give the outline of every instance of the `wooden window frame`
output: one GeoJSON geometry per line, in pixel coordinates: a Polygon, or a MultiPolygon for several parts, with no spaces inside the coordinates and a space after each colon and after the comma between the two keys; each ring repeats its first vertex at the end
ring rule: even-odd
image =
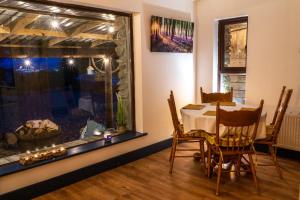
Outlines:
{"type": "Polygon", "coordinates": [[[218,26],[218,80],[217,89],[220,93],[221,83],[221,74],[225,73],[230,74],[244,74],[246,73],[247,61],[247,54],[246,57],[246,66],[244,67],[224,67],[224,29],[226,25],[231,24],[235,24],[240,23],[247,22],[247,45],[248,43],[248,18],[247,16],[245,17],[241,17],[228,19],[220,20],[218,26]]]}
{"type": "Polygon", "coordinates": [[[230,19],[220,20],[219,23],[218,30],[219,28],[218,35],[218,41],[219,39],[218,46],[218,57],[219,73],[246,73],[247,61],[247,54],[246,57],[246,66],[244,67],[225,67],[224,64],[224,55],[225,57],[224,50],[224,33],[225,27],[226,25],[242,23],[246,22],[247,24],[247,44],[248,42],[248,17],[240,17],[238,18],[234,18],[230,19]]]}

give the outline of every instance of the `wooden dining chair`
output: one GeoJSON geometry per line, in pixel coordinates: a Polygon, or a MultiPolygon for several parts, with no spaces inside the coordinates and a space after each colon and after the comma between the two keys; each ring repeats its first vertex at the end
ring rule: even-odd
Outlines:
{"type": "Polygon", "coordinates": [[[276,109],[274,114],[273,119],[270,125],[274,125],[276,121],[279,111],[280,113],[280,108],[282,104],[282,100],[286,89],[286,86],[283,86],[281,92],[278,103],[277,104],[276,109]]]}
{"type": "Polygon", "coordinates": [[[253,145],[255,139],[260,118],[263,106],[263,100],[261,100],[260,105],[256,110],[251,110],[227,111],[220,109],[220,102],[217,103],[216,114],[216,134],[207,135],[208,152],[207,165],[207,173],[210,178],[211,170],[218,164],[217,180],[216,195],[219,195],[220,191],[220,185],[222,170],[222,164],[229,161],[235,164],[235,172],[239,175],[241,171],[251,171],[252,173],[256,188],[259,189],[258,182],[256,175],[254,164],[252,156],[255,152],[253,145]],[[241,163],[241,159],[245,153],[249,158],[250,169],[240,170],[241,163]],[[214,156],[214,159],[211,157],[214,156]]]}
{"type": "Polygon", "coordinates": [[[230,92],[224,93],[207,93],[203,92],[203,90],[201,86],[200,89],[201,99],[202,103],[207,103],[218,102],[233,102],[233,89],[232,86],[230,92]]]}
{"type": "Polygon", "coordinates": [[[199,130],[193,130],[188,132],[184,132],[183,127],[183,126],[180,122],[177,114],[174,96],[172,90],[170,96],[168,100],[168,102],[172,118],[173,125],[174,129],[173,134],[173,140],[170,155],[170,166],[169,173],[172,174],[174,162],[175,157],[194,157],[194,155],[176,155],[176,152],[181,151],[195,151],[200,152],[201,156],[201,162],[203,162],[205,167],[205,162],[204,145],[205,137],[203,136],[204,132],[205,131],[199,130]],[[195,142],[199,143],[199,148],[177,148],[178,144],[183,142],[184,143],[190,143],[195,142]]]}
{"type": "MultiPolygon", "coordinates": [[[[256,139],[255,144],[264,145],[268,147],[268,153],[270,156],[273,163],[274,164],[257,164],[257,166],[275,166],[277,171],[280,178],[283,179],[282,173],[280,169],[280,167],[277,160],[277,141],[281,126],[292,94],[293,90],[291,89],[287,90],[286,94],[284,96],[284,89],[286,88],[283,88],[282,93],[281,92],[279,103],[276,109],[276,111],[273,120],[275,119],[275,122],[272,122],[271,125],[267,126],[267,136],[265,139],[257,140],[256,139]]],[[[257,155],[266,155],[264,154],[258,154],[257,152],[257,155]]]]}

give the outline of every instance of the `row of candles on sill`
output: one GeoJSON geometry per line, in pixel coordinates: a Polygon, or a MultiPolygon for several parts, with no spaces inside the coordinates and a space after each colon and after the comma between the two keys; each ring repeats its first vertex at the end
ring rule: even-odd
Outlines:
{"type": "MultiPolygon", "coordinates": [[[[37,162],[43,160],[45,160],[53,158],[64,155],[67,151],[65,147],[61,146],[58,146],[58,147],[54,144],[52,144],[51,147],[46,147],[46,146],[42,149],[40,150],[37,148],[32,152],[29,150],[26,151],[26,154],[21,157],[20,156],[19,162],[23,165],[25,165],[37,162]]],[[[105,133],[104,136],[105,142],[110,142],[112,138],[112,137],[111,133],[105,133]]]]}
{"type": "MultiPolygon", "coordinates": [[[[104,134],[104,138],[106,141],[110,141],[112,138],[112,136],[110,132],[105,132],[104,134]]],[[[100,135],[103,134],[99,131],[94,131],[94,135],[100,135]]],[[[58,149],[61,151],[64,151],[65,149],[66,148],[62,146],[58,149]]],[[[28,151],[27,149],[26,154],[28,154],[28,155],[32,153],[29,149],[28,151]]],[[[52,149],[52,153],[56,153],[57,150],[56,149],[52,149]]],[[[51,145],[52,148],[56,148],[56,145],[54,144],[51,145]]],[[[37,148],[36,147],[35,152],[37,152],[41,149],[37,148]]],[[[50,147],[45,146],[44,148],[45,150],[50,147]]]]}
{"type": "Polygon", "coordinates": [[[38,148],[33,152],[27,150],[25,155],[20,157],[20,158],[19,162],[23,165],[25,165],[37,162],[43,160],[45,160],[53,158],[64,155],[67,151],[65,147],[61,146],[58,146],[58,147],[54,144],[50,147],[45,147],[44,149],[40,150],[38,148]]]}
{"type": "MultiPolygon", "coordinates": [[[[56,153],[57,151],[56,145],[54,144],[51,145],[52,150],[51,151],[52,153],[56,153]]],[[[65,147],[61,146],[58,150],[63,151],[65,150],[65,147]]],[[[29,154],[33,153],[29,150],[27,150],[26,153],[27,155],[31,155],[29,154]]],[[[38,149],[37,147],[34,152],[36,152],[40,151],[39,147],[38,149]]],[[[50,147],[45,146],[44,149],[45,150],[49,148],[50,147]]],[[[34,154],[34,156],[35,158],[37,154],[34,154]]]]}

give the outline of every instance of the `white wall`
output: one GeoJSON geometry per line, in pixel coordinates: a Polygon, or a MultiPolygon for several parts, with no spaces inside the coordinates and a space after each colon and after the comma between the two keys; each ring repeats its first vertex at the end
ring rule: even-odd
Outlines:
{"type": "Polygon", "coordinates": [[[87,166],[118,155],[170,138],[172,130],[172,125],[167,103],[167,99],[170,89],[173,89],[175,93],[178,107],[194,101],[195,80],[194,75],[193,54],[155,53],[150,53],[150,15],[156,15],[190,20],[192,11],[192,0],[92,0],[65,0],[66,3],[72,3],[134,13],[134,40],[135,62],[136,110],[137,131],[148,132],[148,136],[89,153],[28,170],[3,177],[0,178],[0,194],[56,176],[69,172],[82,167],[87,166]]]}
{"type": "MultiPolygon", "coordinates": [[[[197,88],[202,86],[207,90],[212,90],[213,85],[212,81],[213,71],[213,53],[216,42],[214,38],[217,33],[215,30],[215,22],[219,19],[248,15],[249,19],[248,30],[248,52],[247,69],[246,100],[248,104],[257,104],[262,97],[265,101],[265,106],[269,114],[269,117],[273,115],[273,109],[278,100],[281,88],[284,85],[294,90],[290,105],[290,109],[296,109],[300,110],[300,16],[300,0],[201,0],[197,8],[199,17],[198,32],[199,33],[197,61],[197,88]]],[[[199,92],[197,98],[200,102],[199,92]]]]}

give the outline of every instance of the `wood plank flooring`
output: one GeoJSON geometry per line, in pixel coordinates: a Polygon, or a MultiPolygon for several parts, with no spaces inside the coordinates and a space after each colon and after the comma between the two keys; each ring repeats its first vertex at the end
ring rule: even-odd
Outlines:
{"type": "MultiPolygon", "coordinates": [[[[205,176],[202,166],[197,162],[190,158],[176,158],[172,175],[168,174],[169,166],[168,158],[170,149],[168,149],[139,160],[105,172],[39,197],[35,200],[52,200],[57,199],[62,200],[66,199],[77,200],[81,199],[86,200],[130,200],[183,200],[234,199],[252,199],[266,200],[269,199],[288,200],[299,199],[300,169],[300,162],[296,161],[279,158],[279,162],[282,168],[284,180],[279,178],[274,167],[257,167],[257,173],[261,190],[260,194],[257,194],[251,175],[241,176],[234,182],[230,180],[228,173],[223,175],[222,180],[220,197],[215,196],[216,177],[209,179],[205,176]]],[[[258,156],[259,162],[267,162],[266,156],[258,156]]]]}

